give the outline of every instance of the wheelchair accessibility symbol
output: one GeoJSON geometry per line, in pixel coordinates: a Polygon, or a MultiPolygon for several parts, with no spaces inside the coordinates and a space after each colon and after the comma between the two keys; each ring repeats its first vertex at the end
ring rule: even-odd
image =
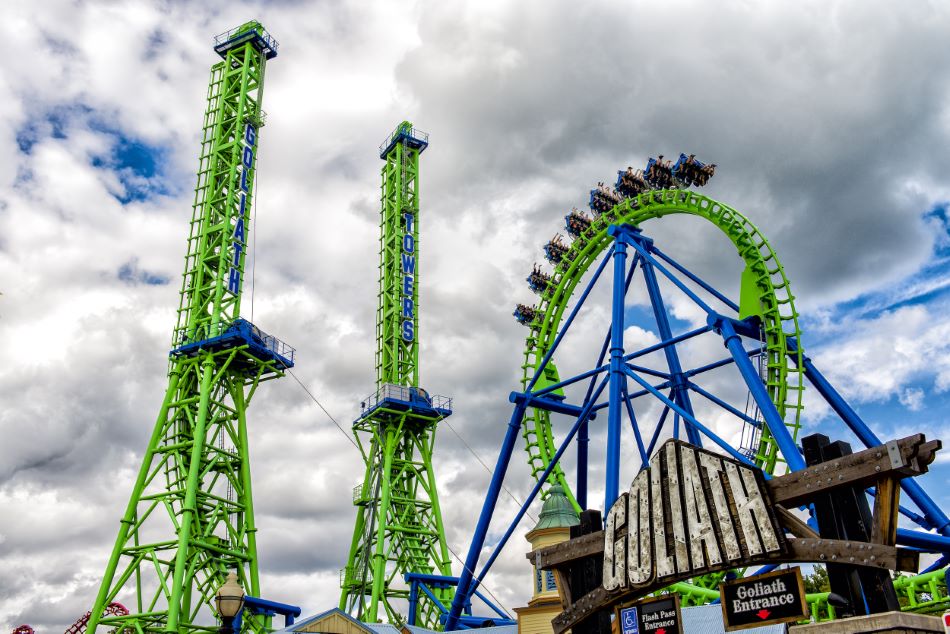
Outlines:
{"type": "Polygon", "coordinates": [[[621,619],[621,626],[622,634],[639,634],[637,607],[629,607],[620,611],[621,619]]]}

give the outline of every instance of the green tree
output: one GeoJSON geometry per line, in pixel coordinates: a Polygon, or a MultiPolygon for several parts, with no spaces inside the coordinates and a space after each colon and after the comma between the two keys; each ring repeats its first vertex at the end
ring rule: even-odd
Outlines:
{"type": "Polygon", "coordinates": [[[815,564],[812,574],[803,575],[803,583],[806,594],[830,592],[830,584],[827,570],[824,566],[815,564]]]}

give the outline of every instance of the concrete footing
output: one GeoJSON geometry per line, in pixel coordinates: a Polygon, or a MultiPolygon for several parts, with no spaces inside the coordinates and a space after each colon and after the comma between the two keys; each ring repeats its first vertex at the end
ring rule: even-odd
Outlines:
{"type": "Polygon", "coordinates": [[[901,612],[888,612],[883,613],[819,623],[791,626],[788,630],[789,634],[841,634],[874,633],[925,634],[936,633],[943,634],[944,630],[940,617],[901,612]]]}

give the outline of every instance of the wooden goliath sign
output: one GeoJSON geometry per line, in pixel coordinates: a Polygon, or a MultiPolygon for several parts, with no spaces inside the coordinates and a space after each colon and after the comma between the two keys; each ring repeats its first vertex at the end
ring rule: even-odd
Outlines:
{"type": "Polygon", "coordinates": [[[838,562],[870,569],[918,571],[918,552],[895,547],[900,478],[925,474],[942,444],[918,434],[767,480],[760,471],[732,459],[677,440],[667,441],[610,509],[603,530],[581,534],[568,541],[534,551],[528,555],[539,568],[555,572],[564,611],[551,622],[556,634],[569,630],[586,633],[596,614],[619,604],[637,600],[677,582],[711,573],[761,564],[803,562],[838,562]],[[877,486],[870,541],[822,537],[792,511],[830,493],[847,489],[863,492],[869,486],[877,486]],[[599,572],[602,562],[602,577],[591,583],[568,582],[594,561],[599,572]]]}
{"type": "Polygon", "coordinates": [[[608,513],[604,535],[603,587],[610,592],[651,584],[672,582],[677,578],[699,576],[718,568],[735,566],[755,558],[786,554],[785,542],[759,471],[735,461],[680,441],[670,440],[651,459],[649,467],[638,474],[628,492],[618,498],[608,513]]]}

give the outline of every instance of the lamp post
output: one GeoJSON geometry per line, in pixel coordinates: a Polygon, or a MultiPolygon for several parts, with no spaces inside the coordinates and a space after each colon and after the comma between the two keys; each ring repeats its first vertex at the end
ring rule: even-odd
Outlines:
{"type": "Polygon", "coordinates": [[[245,593],[239,584],[236,573],[230,572],[224,584],[220,586],[215,596],[215,602],[218,614],[221,618],[222,624],[219,630],[220,634],[235,634],[233,626],[234,619],[243,607],[245,593]]]}

